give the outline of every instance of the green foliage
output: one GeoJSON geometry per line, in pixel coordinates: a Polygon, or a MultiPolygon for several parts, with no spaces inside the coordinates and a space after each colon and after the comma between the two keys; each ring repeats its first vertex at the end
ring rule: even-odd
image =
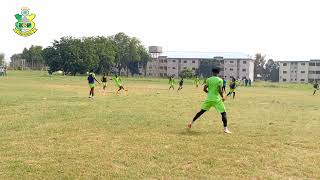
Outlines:
{"type": "Polygon", "coordinates": [[[198,69],[196,74],[198,75],[202,75],[204,77],[208,77],[212,75],[212,68],[215,67],[219,67],[220,65],[220,61],[216,60],[212,59],[214,60],[204,60],[200,61],[199,69],[198,69]]]}
{"type": "Polygon", "coordinates": [[[42,55],[42,46],[36,46],[32,45],[29,49],[25,48],[24,49],[21,55],[22,58],[25,59],[28,67],[34,70],[39,70],[43,68],[45,63],[44,59],[42,55]]]}
{"type": "Polygon", "coordinates": [[[266,80],[274,82],[278,82],[279,80],[279,66],[280,66],[278,62],[276,62],[271,59],[270,58],[266,64],[264,70],[265,68],[264,79],[266,80]]]}
{"type": "Polygon", "coordinates": [[[74,75],[79,74],[84,74],[89,71],[93,70],[98,73],[110,73],[115,67],[119,74],[122,69],[127,69],[127,74],[129,74],[129,70],[133,75],[139,73],[139,67],[140,63],[144,68],[150,59],[148,51],[144,48],[139,40],[134,37],[130,37],[123,33],[119,33],[113,36],[107,37],[100,36],[96,37],[72,38],[74,37],[63,37],[59,40],[55,40],[52,45],[42,50],[42,46],[31,46],[29,49],[25,48],[22,54],[22,58],[26,59],[29,64],[32,63],[32,69],[39,69],[35,68],[34,64],[46,64],[49,68],[49,75],[53,72],[61,70],[66,74],[74,75]]]}
{"type": "Polygon", "coordinates": [[[255,79],[258,79],[258,75],[261,75],[263,77],[265,73],[264,68],[265,62],[266,64],[265,55],[260,54],[262,53],[258,53],[255,55],[254,68],[254,75],[255,79]]]}
{"type": "Polygon", "coordinates": [[[0,53],[0,66],[3,65],[4,65],[4,61],[5,55],[2,53],[0,53]]]}
{"type": "Polygon", "coordinates": [[[189,68],[185,69],[183,69],[180,74],[180,77],[185,78],[192,78],[194,75],[193,70],[189,68]]]}

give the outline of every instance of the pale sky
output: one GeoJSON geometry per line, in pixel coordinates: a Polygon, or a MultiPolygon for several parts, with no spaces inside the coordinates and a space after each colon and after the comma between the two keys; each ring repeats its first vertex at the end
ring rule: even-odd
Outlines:
{"type": "Polygon", "coordinates": [[[242,52],[254,56],[255,53],[260,52],[276,60],[308,60],[312,58],[320,58],[320,1],[313,0],[191,0],[78,0],[0,0],[0,52],[5,53],[7,62],[13,53],[21,53],[24,47],[35,45],[41,45],[45,47],[51,44],[54,39],[59,39],[63,36],[72,36],[77,37],[102,35],[106,36],[121,32],[137,37],[142,41],[145,46],[156,45],[162,46],[164,51],[201,51],[224,52],[242,52]],[[35,34],[29,37],[21,37],[13,32],[16,20],[14,15],[19,13],[22,6],[30,7],[30,13],[36,14],[34,21],[38,30],[35,34]]]}

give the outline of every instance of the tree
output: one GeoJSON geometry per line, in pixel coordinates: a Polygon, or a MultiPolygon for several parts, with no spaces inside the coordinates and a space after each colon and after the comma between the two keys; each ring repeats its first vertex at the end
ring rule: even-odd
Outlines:
{"type": "Polygon", "coordinates": [[[116,48],[116,56],[115,65],[118,71],[118,74],[120,74],[121,70],[126,67],[127,63],[129,59],[129,50],[130,38],[124,33],[121,32],[111,37],[116,48]]]}
{"type": "Polygon", "coordinates": [[[5,64],[4,60],[5,56],[2,52],[0,55],[0,66],[5,64]]]}
{"type": "Polygon", "coordinates": [[[199,69],[198,69],[196,74],[201,75],[204,77],[208,77],[212,75],[212,68],[215,67],[219,67],[220,65],[220,61],[214,59],[212,60],[204,60],[200,61],[199,69]]]}
{"type": "Polygon", "coordinates": [[[279,63],[274,61],[275,60],[269,59],[265,66],[265,72],[264,79],[267,80],[274,82],[278,82],[279,80],[279,63]]]}
{"type": "Polygon", "coordinates": [[[264,66],[266,62],[265,57],[265,55],[261,55],[261,53],[257,53],[255,56],[254,67],[254,77],[257,78],[258,78],[258,75],[261,75],[263,77],[265,72],[264,71],[264,66]]]}
{"type": "Polygon", "coordinates": [[[185,78],[192,78],[194,74],[193,73],[192,69],[188,68],[187,69],[183,69],[180,73],[180,77],[185,78]]]}
{"type": "Polygon", "coordinates": [[[43,68],[44,66],[44,60],[42,56],[42,46],[36,46],[32,45],[29,49],[25,48],[24,49],[22,53],[22,58],[25,59],[28,64],[28,68],[29,67],[34,70],[39,70],[43,68]]]}

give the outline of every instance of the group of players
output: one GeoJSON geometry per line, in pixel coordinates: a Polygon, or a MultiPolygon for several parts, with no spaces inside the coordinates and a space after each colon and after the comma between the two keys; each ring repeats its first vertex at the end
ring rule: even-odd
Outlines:
{"type": "MultiPolygon", "coordinates": [[[[224,129],[224,133],[231,134],[231,132],[228,128],[227,123],[227,115],[225,106],[224,102],[227,96],[233,95],[234,100],[236,93],[235,91],[239,83],[233,76],[230,81],[229,86],[230,91],[226,94],[226,89],[227,82],[225,78],[221,79],[218,75],[220,72],[220,68],[212,68],[212,76],[204,80],[203,85],[203,91],[208,94],[206,99],[201,106],[200,111],[196,114],[192,120],[186,127],[190,129],[197,119],[201,116],[212,107],[216,109],[216,111],[220,113],[223,124],[224,129]]],[[[95,81],[101,84],[96,78],[94,72],[90,71],[87,79],[89,84],[90,89],[89,98],[93,98],[94,96],[95,81]]],[[[116,75],[109,80],[114,80],[115,84],[119,88],[116,92],[118,96],[121,90],[128,91],[123,87],[121,78],[116,75]]],[[[170,84],[169,90],[172,89],[174,90],[175,83],[174,75],[169,78],[169,86],[170,84]]],[[[107,78],[106,74],[104,74],[101,80],[103,85],[103,90],[107,89],[106,88],[107,78]]],[[[183,90],[184,79],[182,78],[179,82],[179,86],[178,91],[183,90]]],[[[314,91],[313,96],[319,88],[319,84],[315,81],[314,86],[314,91]]],[[[194,81],[194,84],[198,87],[200,83],[200,80],[197,76],[194,81]]]]}
{"type": "MultiPolygon", "coordinates": [[[[233,77],[231,77],[231,80],[229,84],[229,91],[227,95],[228,96],[229,96],[233,95],[233,99],[235,98],[236,92],[235,93],[236,88],[239,84],[239,81],[237,80],[233,77]]],[[[174,85],[175,87],[176,82],[174,78],[174,76],[170,76],[169,79],[169,90],[172,89],[174,90],[174,85]]],[[[223,78],[223,84],[222,89],[223,93],[227,93],[226,92],[227,81],[226,78],[223,78]]],[[[184,80],[182,77],[181,80],[179,82],[179,87],[177,91],[183,90],[184,80]]],[[[194,80],[194,84],[196,85],[197,89],[200,83],[200,80],[197,76],[194,80]]],[[[205,79],[202,85],[205,85],[207,79],[205,79]]],[[[250,85],[251,87],[251,82],[250,85]]]]}

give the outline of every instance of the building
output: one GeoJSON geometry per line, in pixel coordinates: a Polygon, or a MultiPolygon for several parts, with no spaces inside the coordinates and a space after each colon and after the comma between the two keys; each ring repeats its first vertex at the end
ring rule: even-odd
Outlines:
{"type": "Polygon", "coordinates": [[[279,75],[279,82],[286,82],[305,83],[312,82],[316,80],[319,81],[320,79],[320,58],[319,60],[301,61],[284,61],[280,62],[279,75]]]}
{"type": "Polygon", "coordinates": [[[211,62],[217,64],[222,70],[219,76],[227,77],[228,79],[232,77],[239,79],[250,78],[253,82],[254,78],[254,61],[251,57],[247,55],[242,53],[232,52],[225,52],[227,53],[219,52],[181,52],[174,51],[170,52],[157,52],[158,54],[156,56],[152,55],[152,61],[148,62],[146,71],[148,76],[161,77],[166,77],[172,75],[178,77],[182,70],[189,68],[195,75],[201,64],[207,62],[211,62]]]}

